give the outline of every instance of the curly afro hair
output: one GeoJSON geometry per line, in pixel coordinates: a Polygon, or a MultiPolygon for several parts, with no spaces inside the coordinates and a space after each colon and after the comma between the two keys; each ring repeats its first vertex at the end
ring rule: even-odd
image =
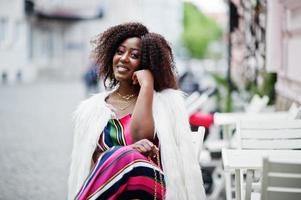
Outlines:
{"type": "Polygon", "coordinates": [[[122,42],[128,38],[137,37],[141,38],[144,35],[148,33],[148,29],[143,24],[139,23],[129,22],[131,23],[127,23],[121,24],[111,27],[105,31],[95,40],[93,42],[96,46],[93,51],[94,55],[96,59],[96,62],[99,66],[99,73],[104,79],[104,84],[105,88],[111,88],[115,87],[118,83],[114,76],[112,64],[113,57],[117,49],[122,42]]]}
{"type": "Polygon", "coordinates": [[[154,79],[154,88],[157,92],[165,89],[170,88],[176,89],[177,85],[175,73],[175,65],[172,50],[170,46],[163,36],[159,34],[155,33],[148,33],[141,38],[142,43],[141,52],[141,69],[148,69],[152,72],[154,79]]]}
{"type": "Polygon", "coordinates": [[[100,67],[99,71],[101,76],[104,78],[104,85],[106,89],[111,89],[115,87],[118,83],[114,76],[112,64],[113,58],[116,51],[120,44],[128,38],[137,37],[141,39],[142,46],[141,49],[141,60],[140,69],[149,69],[152,73],[154,77],[154,90],[159,91],[169,88],[177,88],[177,85],[175,75],[175,69],[173,56],[171,48],[167,41],[159,34],[154,33],[150,33],[146,27],[140,23],[135,23],[131,22],[114,26],[108,29],[99,36],[99,38],[94,41],[95,46],[93,53],[96,58],[96,62],[100,67]]]}

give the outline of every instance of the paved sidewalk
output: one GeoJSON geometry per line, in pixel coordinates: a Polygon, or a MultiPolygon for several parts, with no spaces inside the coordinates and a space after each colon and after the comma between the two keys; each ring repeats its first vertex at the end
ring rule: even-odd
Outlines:
{"type": "Polygon", "coordinates": [[[41,82],[41,83],[17,85],[5,86],[0,86],[0,187],[0,200],[14,200],[18,199],[27,200],[61,200],[66,199],[67,187],[67,180],[70,154],[72,145],[72,112],[76,106],[84,97],[85,92],[82,82],[41,82]]]}

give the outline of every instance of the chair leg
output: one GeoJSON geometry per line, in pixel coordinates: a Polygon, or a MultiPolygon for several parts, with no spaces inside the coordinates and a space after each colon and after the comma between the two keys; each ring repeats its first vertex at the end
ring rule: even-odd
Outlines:
{"type": "Polygon", "coordinates": [[[223,191],[224,191],[225,187],[225,176],[222,170],[222,168],[218,167],[216,167],[212,175],[212,177],[214,181],[212,193],[208,196],[207,195],[207,200],[215,200],[219,199],[220,196],[223,191]]]}
{"type": "Polygon", "coordinates": [[[246,176],[246,183],[245,196],[245,200],[249,200],[251,199],[252,185],[253,180],[252,182],[254,172],[253,170],[249,170],[248,168],[246,176]]]}

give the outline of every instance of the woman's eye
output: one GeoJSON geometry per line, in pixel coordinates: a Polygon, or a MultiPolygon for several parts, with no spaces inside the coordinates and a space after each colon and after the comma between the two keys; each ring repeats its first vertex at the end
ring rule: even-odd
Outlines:
{"type": "Polygon", "coordinates": [[[139,57],[137,55],[133,54],[132,53],[132,58],[138,59],[137,58],[139,57]]]}
{"type": "Polygon", "coordinates": [[[123,54],[123,51],[121,49],[117,49],[116,53],[119,55],[123,54]]]}
{"type": "Polygon", "coordinates": [[[137,59],[141,58],[140,57],[140,55],[135,53],[133,53],[132,56],[132,58],[137,59]]]}

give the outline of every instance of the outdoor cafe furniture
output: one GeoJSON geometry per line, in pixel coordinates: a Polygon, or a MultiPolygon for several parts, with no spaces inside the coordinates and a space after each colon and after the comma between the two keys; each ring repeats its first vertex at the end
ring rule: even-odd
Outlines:
{"type": "MultiPolygon", "coordinates": [[[[262,170],[262,161],[264,157],[268,157],[272,159],[276,159],[284,162],[297,161],[301,162],[301,150],[264,150],[260,149],[256,150],[254,149],[250,150],[234,149],[222,149],[222,156],[223,160],[224,170],[228,172],[235,171],[235,195],[237,200],[242,200],[242,183],[241,170],[247,170],[247,181],[251,180],[252,173],[256,170],[262,170]]],[[[249,188],[245,190],[246,194],[251,191],[247,191],[249,188]]],[[[250,199],[250,197],[245,197],[248,198],[250,199]]]]}
{"type": "MultiPolygon", "coordinates": [[[[238,149],[232,150],[230,155],[230,150],[224,149],[222,154],[225,171],[230,171],[226,169],[235,169],[236,191],[237,199],[241,199],[241,184],[240,179],[241,169],[247,169],[246,186],[246,199],[250,199],[252,187],[252,181],[255,167],[260,166],[261,160],[264,155],[278,156],[282,159],[292,158],[301,160],[301,151],[295,149],[301,149],[301,120],[270,120],[252,121],[249,120],[245,121],[241,121],[237,123],[238,149]],[[238,164],[234,158],[239,159],[238,164]]],[[[229,175],[226,178],[226,191],[228,198],[230,197],[229,192],[229,175]]]]}
{"type": "MultiPolygon", "coordinates": [[[[263,165],[261,195],[261,200],[270,200],[268,199],[279,200],[287,199],[292,200],[301,200],[301,165],[300,160],[294,160],[291,162],[282,162],[278,160],[273,160],[267,157],[263,159],[263,165]]],[[[257,196],[252,196],[252,200],[258,199],[259,195],[257,196]]]]}

